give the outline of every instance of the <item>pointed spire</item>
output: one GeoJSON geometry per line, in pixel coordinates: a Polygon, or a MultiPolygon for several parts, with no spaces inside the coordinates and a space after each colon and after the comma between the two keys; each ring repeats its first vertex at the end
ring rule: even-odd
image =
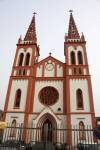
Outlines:
{"type": "Polygon", "coordinates": [[[35,13],[36,15],[35,11],[33,14],[34,14],[31,22],[28,29],[24,39],[24,41],[32,41],[33,43],[37,43],[36,31],[35,22],[35,13]]]}
{"type": "Polygon", "coordinates": [[[22,37],[21,34],[18,40],[18,44],[20,44],[22,41],[22,37]]]}
{"type": "Polygon", "coordinates": [[[84,41],[85,41],[85,37],[82,31],[81,40],[84,41]]]}
{"type": "Polygon", "coordinates": [[[74,11],[70,10],[69,13],[70,11],[70,16],[69,25],[68,34],[67,38],[70,39],[80,39],[79,33],[78,32],[77,27],[75,23],[74,18],[72,12],[74,11]]]}

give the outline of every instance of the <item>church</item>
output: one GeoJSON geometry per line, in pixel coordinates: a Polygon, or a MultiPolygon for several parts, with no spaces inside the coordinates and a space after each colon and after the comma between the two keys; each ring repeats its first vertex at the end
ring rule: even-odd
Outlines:
{"type": "MultiPolygon", "coordinates": [[[[72,12],[70,12],[69,22],[67,34],[65,34],[64,47],[64,54],[65,60],[63,62],[51,56],[51,52],[47,57],[40,61],[39,60],[40,53],[40,49],[37,42],[36,25],[35,20],[35,12],[31,22],[23,40],[20,36],[17,44],[15,57],[9,82],[6,98],[4,109],[3,117],[3,121],[10,122],[14,127],[18,124],[23,124],[23,127],[28,128],[32,125],[35,128],[39,128],[43,129],[46,125],[50,130],[50,128],[57,129],[71,129],[73,125],[85,128],[85,126],[89,125],[94,128],[95,124],[95,113],[94,109],[92,88],[87,55],[86,44],[85,37],[83,33],[80,35],[77,28],[74,17],[72,12]]],[[[70,133],[66,133],[66,137],[68,142],[72,144],[73,138],[70,131],[70,133]]],[[[49,138],[51,140],[55,140],[56,137],[59,140],[59,135],[55,136],[52,131],[49,138]]],[[[27,134],[23,135],[27,138],[27,134]]]]}

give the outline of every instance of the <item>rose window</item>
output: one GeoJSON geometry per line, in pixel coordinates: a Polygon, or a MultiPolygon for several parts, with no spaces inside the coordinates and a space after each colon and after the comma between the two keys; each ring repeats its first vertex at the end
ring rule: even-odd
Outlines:
{"type": "Polygon", "coordinates": [[[58,100],[59,95],[58,91],[53,87],[50,86],[46,87],[45,87],[40,91],[39,96],[41,103],[47,105],[54,105],[52,104],[56,103],[57,99],[58,100]]]}

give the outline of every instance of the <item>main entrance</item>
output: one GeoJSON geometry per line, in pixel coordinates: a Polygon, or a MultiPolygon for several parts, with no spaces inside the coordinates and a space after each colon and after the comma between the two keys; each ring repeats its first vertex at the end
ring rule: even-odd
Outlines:
{"type": "Polygon", "coordinates": [[[42,140],[45,141],[53,141],[53,138],[52,140],[53,137],[52,138],[53,135],[52,123],[50,123],[52,122],[48,119],[47,118],[43,124],[42,129],[42,140]]]}
{"type": "Polygon", "coordinates": [[[55,143],[57,139],[57,130],[56,132],[57,127],[57,123],[55,119],[51,114],[47,113],[45,114],[40,118],[38,122],[37,127],[41,129],[41,134],[39,135],[41,135],[40,139],[43,141],[47,141],[55,143]]]}

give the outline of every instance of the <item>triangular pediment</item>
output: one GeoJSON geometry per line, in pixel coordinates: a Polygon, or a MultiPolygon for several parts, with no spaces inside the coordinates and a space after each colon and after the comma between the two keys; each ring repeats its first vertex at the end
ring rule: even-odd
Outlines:
{"type": "Polygon", "coordinates": [[[57,59],[51,56],[49,56],[37,63],[37,65],[40,65],[46,62],[50,62],[50,61],[55,63],[58,64],[63,65],[64,63],[57,59]]]}
{"type": "Polygon", "coordinates": [[[37,121],[35,122],[39,121],[40,118],[47,114],[51,115],[56,121],[60,123],[61,121],[61,119],[56,115],[55,114],[52,109],[48,106],[48,107],[43,108],[41,112],[34,118],[34,121],[37,121]]]}
{"type": "Polygon", "coordinates": [[[65,63],[62,62],[55,58],[51,56],[48,56],[48,57],[42,60],[36,64],[37,70],[37,77],[63,77],[64,73],[64,71],[65,63]]]}

